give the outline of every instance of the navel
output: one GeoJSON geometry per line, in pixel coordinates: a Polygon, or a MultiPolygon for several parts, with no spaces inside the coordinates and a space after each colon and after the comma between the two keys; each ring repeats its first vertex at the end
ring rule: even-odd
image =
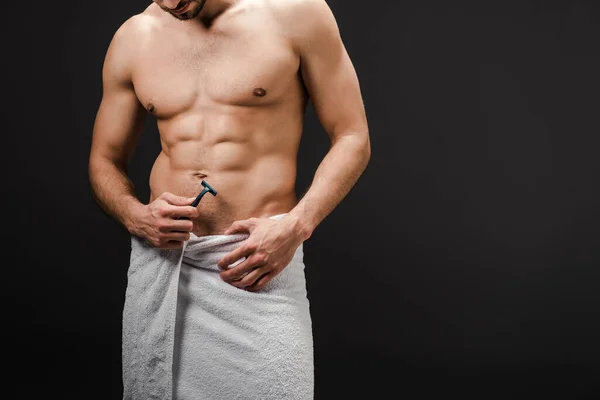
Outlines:
{"type": "Polygon", "coordinates": [[[253,92],[254,95],[260,97],[264,97],[266,94],[266,90],[262,88],[259,87],[254,89],[253,92]]]}
{"type": "Polygon", "coordinates": [[[203,173],[199,172],[192,172],[192,176],[197,177],[195,178],[203,179],[207,177],[207,175],[203,173]]]}

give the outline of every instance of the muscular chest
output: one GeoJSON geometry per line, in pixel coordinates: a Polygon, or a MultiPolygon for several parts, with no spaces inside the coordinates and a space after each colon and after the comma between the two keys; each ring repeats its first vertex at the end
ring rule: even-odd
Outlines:
{"type": "Polygon", "coordinates": [[[211,31],[166,29],[154,35],[147,48],[141,55],[134,77],[134,86],[139,99],[148,110],[159,117],[167,118],[190,109],[216,103],[237,106],[256,106],[272,104],[281,100],[293,90],[297,90],[299,59],[284,39],[260,24],[231,23],[230,28],[211,31]]]}

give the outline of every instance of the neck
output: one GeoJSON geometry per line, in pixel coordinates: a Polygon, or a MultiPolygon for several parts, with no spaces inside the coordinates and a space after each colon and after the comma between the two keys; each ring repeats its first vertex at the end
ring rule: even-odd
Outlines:
{"type": "Polygon", "coordinates": [[[197,17],[201,21],[208,26],[212,24],[217,17],[218,17],[233,5],[237,0],[207,0],[197,17]]]}

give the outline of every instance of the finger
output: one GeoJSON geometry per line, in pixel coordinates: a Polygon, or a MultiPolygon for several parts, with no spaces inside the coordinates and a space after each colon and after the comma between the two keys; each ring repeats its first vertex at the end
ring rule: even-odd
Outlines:
{"type": "Polygon", "coordinates": [[[254,284],[246,287],[243,289],[252,292],[257,292],[263,290],[273,278],[275,274],[271,273],[266,273],[256,280],[254,284]]]}
{"type": "Polygon", "coordinates": [[[255,249],[253,247],[246,245],[242,245],[226,255],[218,262],[218,267],[223,270],[225,270],[232,264],[236,261],[244,257],[247,257],[254,252],[255,249]]]}
{"type": "Polygon", "coordinates": [[[179,231],[180,232],[191,232],[194,225],[192,221],[186,220],[168,220],[164,224],[159,225],[159,231],[164,233],[175,232],[179,231]]]}
{"type": "Polygon", "coordinates": [[[172,232],[168,233],[163,236],[163,240],[172,241],[178,241],[180,242],[189,240],[190,236],[190,232],[172,232]]]}
{"type": "Polygon", "coordinates": [[[252,223],[248,220],[243,220],[241,221],[237,221],[232,224],[223,234],[228,235],[241,232],[249,232],[250,227],[252,223]]]}
{"type": "Polygon", "coordinates": [[[196,207],[188,206],[179,206],[167,205],[163,210],[163,216],[176,219],[181,218],[195,218],[199,216],[199,211],[196,207]]]}
{"type": "Polygon", "coordinates": [[[252,285],[265,274],[269,272],[265,267],[258,267],[244,275],[238,280],[233,280],[230,284],[239,288],[244,288],[252,285]]]}
{"type": "Polygon", "coordinates": [[[227,282],[234,281],[242,279],[245,275],[249,273],[253,270],[264,265],[259,258],[250,256],[245,260],[239,264],[234,267],[230,268],[226,271],[220,273],[221,279],[227,282]]]}
{"type": "Polygon", "coordinates": [[[188,206],[193,202],[195,198],[189,198],[187,197],[174,195],[173,193],[168,192],[164,192],[160,197],[166,201],[170,204],[178,206],[188,206]]]}

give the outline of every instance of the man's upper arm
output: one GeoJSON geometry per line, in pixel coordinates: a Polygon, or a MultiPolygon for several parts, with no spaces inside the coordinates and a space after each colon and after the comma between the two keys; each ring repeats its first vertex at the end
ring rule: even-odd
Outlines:
{"type": "Polygon", "coordinates": [[[301,69],[302,76],[318,116],[324,128],[333,139],[346,134],[360,134],[368,136],[368,127],[358,79],[353,65],[342,41],[336,21],[327,3],[323,0],[304,0],[296,2],[294,13],[294,22],[293,41],[300,55],[301,69]]]}
{"type": "Polygon", "coordinates": [[[103,95],[96,117],[93,132],[90,160],[92,161],[100,158],[109,160],[124,167],[132,154],[142,129],[142,124],[145,111],[136,96],[131,79],[132,63],[135,54],[133,42],[136,27],[131,19],[121,26],[114,36],[107,51],[102,71],[103,95]]]}

